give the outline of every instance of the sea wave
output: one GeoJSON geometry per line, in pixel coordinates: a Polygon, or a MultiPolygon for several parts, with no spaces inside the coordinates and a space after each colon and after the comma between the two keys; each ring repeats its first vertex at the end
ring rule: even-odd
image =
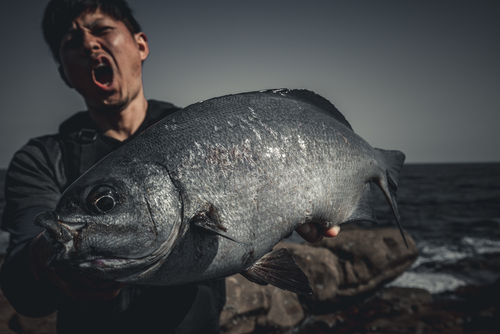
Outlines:
{"type": "Polygon", "coordinates": [[[436,294],[448,291],[452,291],[461,286],[466,286],[466,282],[450,274],[440,273],[420,273],[408,271],[404,273],[395,280],[387,284],[386,286],[392,286],[424,289],[433,294],[436,294]]]}
{"type": "Polygon", "coordinates": [[[472,249],[475,254],[499,253],[500,253],[500,240],[493,240],[485,238],[464,237],[461,241],[463,246],[472,249]]]}
{"type": "Polygon", "coordinates": [[[466,236],[459,239],[458,242],[447,244],[423,241],[418,243],[418,247],[420,255],[412,266],[413,269],[427,263],[453,263],[466,258],[489,253],[500,253],[500,240],[494,240],[487,238],[470,237],[466,236]]]}

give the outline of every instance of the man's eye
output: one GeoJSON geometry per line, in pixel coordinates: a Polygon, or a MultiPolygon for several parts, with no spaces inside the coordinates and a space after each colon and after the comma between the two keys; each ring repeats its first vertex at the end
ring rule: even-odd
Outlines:
{"type": "Polygon", "coordinates": [[[103,26],[105,27],[101,27],[94,30],[93,33],[95,35],[102,35],[109,31],[112,28],[108,26],[103,26]]]}

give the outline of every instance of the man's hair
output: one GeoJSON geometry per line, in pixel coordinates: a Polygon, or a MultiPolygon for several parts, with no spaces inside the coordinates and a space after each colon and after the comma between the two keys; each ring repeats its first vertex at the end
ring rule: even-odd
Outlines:
{"type": "Polygon", "coordinates": [[[133,16],[131,10],[125,0],[51,0],[46,6],[42,23],[42,27],[44,38],[50,49],[55,60],[60,63],[59,51],[62,38],[68,31],[71,26],[72,21],[83,13],[91,13],[99,10],[113,18],[124,23],[132,35],[141,32],[142,30],[139,24],[133,16]]]}

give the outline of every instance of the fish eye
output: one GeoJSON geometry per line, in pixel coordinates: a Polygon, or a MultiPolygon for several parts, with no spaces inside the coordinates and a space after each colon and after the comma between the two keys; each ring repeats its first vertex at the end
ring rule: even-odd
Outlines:
{"type": "Polygon", "coordinates": [[[93,188],[90,192],[88,196],[86,205],[88,210],[95,214],[104,214],[109,212],[113,210],[119,200],[119,196],[117,191],[113,187],[106,185],[98,185],[93,188]]]}

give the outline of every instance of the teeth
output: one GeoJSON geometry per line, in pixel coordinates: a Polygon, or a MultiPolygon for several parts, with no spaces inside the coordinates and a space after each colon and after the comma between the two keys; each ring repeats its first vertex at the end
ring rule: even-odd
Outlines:
{"type": "Polygon", "coordinates": [[[107,86],[111,85],[112,81],[113,74],[110,66],[107,62],[101,61],[93,68],[94,76],[95,80],[99,82],[101,84],[105,86],[107,86]]]}

